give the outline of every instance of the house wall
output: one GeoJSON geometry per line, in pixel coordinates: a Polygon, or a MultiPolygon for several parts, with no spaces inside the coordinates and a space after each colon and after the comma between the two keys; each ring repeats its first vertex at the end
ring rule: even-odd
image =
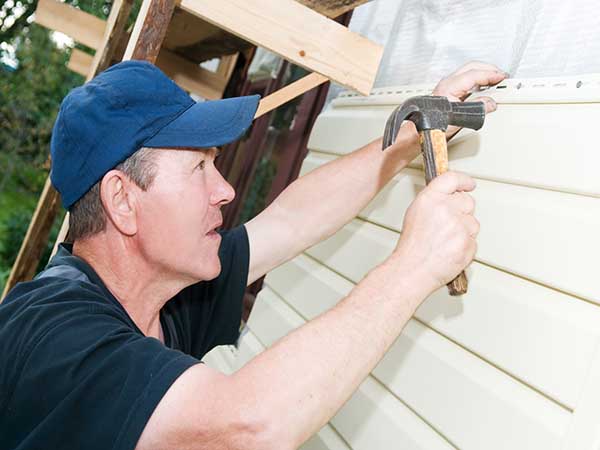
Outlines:
{"type": "MultiPolygon", "coordinates": [[[[469,292],[460,299],[449,297],[444,287],[425,301],[386,356],[332,421],[305,445],[305,449],[511,449],[598,449],[600,444],[600,285],[595,258],[600,252],[600,174],[600,150],[592,136],[600,120],[600,76],[545,79],[513,79],[486,93],[495,97],[500,106],[478,133],[464,130],[450,143],[450,167],[476,177],[477,217],[481,223],[478,255],[467,271],[470,281],[469,292]]],[[[268,274],[238,348],[220,348],[207,359],[231,372],[292,330],[329,308],[345,296],[366,273],[390,254],[399,236],[404,212],[424,183],[419,159],[391,181],[372,203],[338,233],[268,274]]],[[[381,135],[385,121],[395,106],[410,96],[428,92],[432,86],[408,86],[376,89],[367,99],[346,93],[335,99],[316,121],[309,144],[310,152],[303,165],[302,174],[339,157],[381,135]]]]}

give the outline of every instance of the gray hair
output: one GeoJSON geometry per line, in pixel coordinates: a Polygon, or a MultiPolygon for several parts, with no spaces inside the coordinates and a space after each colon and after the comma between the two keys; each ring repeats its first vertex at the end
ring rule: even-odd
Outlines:
{"type": "MultiPolygon", "coordinates": [[[[105,230],[107,218],[100,196],[100,187],[102,180],[100,180],[82,197],[70,207],[69,230],[66,241],[72,242],[92,236],[105,230]]],[[[144,147],[137,151],[127,159],[114,168],[121,171],[140,188],[145,191],[149,188],[155,179],[157,166],[154,161],[154,149],[144,147]]]]}

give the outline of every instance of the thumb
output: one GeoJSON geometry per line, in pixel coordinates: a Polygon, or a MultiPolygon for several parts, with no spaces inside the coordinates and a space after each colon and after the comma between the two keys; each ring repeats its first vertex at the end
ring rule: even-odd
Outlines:
{"type": "Polygon", "coordinates": [[[468,192],[474,190],[476,186],[475,180],[471,177],[465,174],[449,171],[437,177],[429,184],[428,188],[437,192],[450,195],[456,192],[468,192]]]}

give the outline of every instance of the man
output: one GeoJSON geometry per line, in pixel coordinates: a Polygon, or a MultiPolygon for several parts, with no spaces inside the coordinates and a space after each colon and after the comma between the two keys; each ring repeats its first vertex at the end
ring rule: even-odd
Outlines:
{"type": "MultiPolygon", "coordinates": [[[[472,178],[452,172],[440,177],[422,191],[406,213],[402,236],[392,256],[370,272],[338,306],[286,336],[230,377],[198,363],[212,347],[237,341],[244,288],[273,268],[330,235],[354,217],[392,177],[419,153],[416,131],[408,122],[391,148],[381,153],[381,139],[314,171],[290,185],[273,204],[246,225],[221,234],[215,231],[221,224],[220,208],[234,198],[234,191],[213,165],[220,146],[239,138],[251,123],[259,98],[247,97],[197,104],[155,67],[145,62],[130,61],[118,64],[68,95],[62,104],[52,137],[52,180],[71,216],[72,246],[64,243],[45,271],[32,282],[18,284],[0,308],[0,434],[3,448],[18,449],[62,448],[109,449],[295,449],[330,419],[382,357],[422,301],[464,269],[474,256],[479,225],[473,216],[474,200],[466,193],[475,187],[472,178]]],[[[473,62],[440,83],[434,92],[458,100],[475,87],[499,82],[506,76],[494,66],[473,62]]],[[[488,98],[487,110],[496,108],[488,98]]]]}

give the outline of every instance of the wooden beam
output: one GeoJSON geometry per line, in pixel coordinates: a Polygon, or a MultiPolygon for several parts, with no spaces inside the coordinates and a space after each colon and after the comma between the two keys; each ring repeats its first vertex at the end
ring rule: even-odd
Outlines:
{"type": "Polygon", "coordinates": [[[137,17],[131,37],[123,58],[124,61],[133,59],[140,60],[145,60],[154,64],[157,59],[165,37],[172,16],[175,9],[176,4],[175,0],[144,0],[137,17]]]}
{"type": "Polygon", "coordinates": [[[217,74],[223,78],[229,80],[232,74],[238,59],[240,53],[234,53],[236,54],[222,56],[218,65],[217,74]]]}
{"type": "Polygon", "coordinates": [[[56,240],[51,253],[51,258],[55,255],[58,249],[59,244],[65,241],[68,233],[69,227],[69,220],[70,214],[67,212],[63,221],[56,240]]]}
{"type": "Polygon", "coordinates": [[[162,50],[155,64],[177,84],[184,89],[200,96],[208,100],[221,99],[231,73],[226,78],[215,72],[210,71],[190,62],[183,58],[169,51],[162,50]]]}
{"type": "Polygon", "coordinates": [[[133,4],[133,0],[115,0],[112,6],[110,14],[108,18],[101,44],[94,57],[90,68],[88,74],[86,81],[91,80],[97,74],[109,67],[112,59],[116,52],[121,39],[125,33],[125,29],[133,4]]]}
{"type": "MultiPolygon", "coordinates": [[[[194,62],[201,62],[212,58],[243,51],[252,46],[250,43],[209,23],[202,19],[180,9],[176,9],[164,42],[163,47],[181,55],[194,62]]],[[[300,3],[330,18],[334,18],[369,0],[296,0],[300,3]]]]}
{"type": "Polygon", "coordinates": [[[76,41],[94,49],[98,49],[102,44],[104,33],[106,26],[106,22],[96,16],[84,12],[65,3],[54,0],[39,0],[35,13],[35,22],[43,26],[53,30],[59,31],[75,39],[76,41]]]}
{"type": "MultiPolygon", "coordinates": [[[[46,27],[54,24],[58,27],[62,27],[67,33],[76,31],[81,42],[85,44],[100,45],[94,58],[81,51],[74,49],[68,66],[84,76],[89,80],[109,65],[123,32],[132,4],[132,0],[116,0],[111,10],[107,24],[103,21],[69,6],[50,0],[40,0],[36,14],[36,20],[41,20],[46,27]],[[81,20],[82,31],[70,21],[61,20],[66,18],[73,20],[81,20]],[[95,33],[101,29],[103,36],[99,44],[95,43],[95,33]],[[93,33],[84,31],[87,26],[92,27],[93,33]],[[59,14],[56,17],[50,13],[59,14]]],[[[60,195],[52,186],[48,176],[42,193],[15,262],[11,270],[2,298],[17,282],[28,280],[32,278],[38,265],[44,248],[48,240],[51,229],[60,207],[60,195]]],[[[61,243],[63,238],[56,241],[61,243]]]]}
{"type": "MultiPolygon", "coordinates": [[[[226,73],[227,78],[221,75],[217,72],[212,72],[186,60],[170,51],[162,50],[155,64],[168,76],[183,89],[187,91],[200,96],[208,100],[221,99],[231,73],[226,73]]],[[[77,49],[73,49],[68,65],[68,68],[84,76],[90,73],[93,57],[77,49]]]]}
{"type": "Polygon", "coordinates": [[[295,0],[311,9],[330,18],[334,18],[354,9],[355,8],[372,0],[295,0]]]}
{"type": "Polygon", "coordinates": [[[60,196],[52,186],[48,177],[41,195],[17,257],[14,263],[0,300],[4,298],[9,291],[17,282],[29,280],[35,275],[35,271],[42,255],[44,249],[48,241],[48,235],[60,208],[60,196]]]}
{"type": "Polygon", "coordinates": [[[67,65],[69,69],[85,77],[87,77],[90,72],[94,58],[94,57],[85,52],[78,49],[72,48],[71,55],[67,65]]]}
{"type": "Polygon", "coordinates": [[[232,0],[224,1],[202,0],[182,0],[179,7],[256,45],[261,46],[308,70],[322,74],[332,80],[366,95],[372,87],[383,51],[382,47],[293,0],[232,0]]]}
{"type": "Polygon", "coordinates": [[[255,119],[265,114],[283,104],[297,97],[329,80],[326,76],[316,73],[311,73],[298,80],[297,80],[267,96],[260,100],[259,105],[254,117],[255,119]]]}

